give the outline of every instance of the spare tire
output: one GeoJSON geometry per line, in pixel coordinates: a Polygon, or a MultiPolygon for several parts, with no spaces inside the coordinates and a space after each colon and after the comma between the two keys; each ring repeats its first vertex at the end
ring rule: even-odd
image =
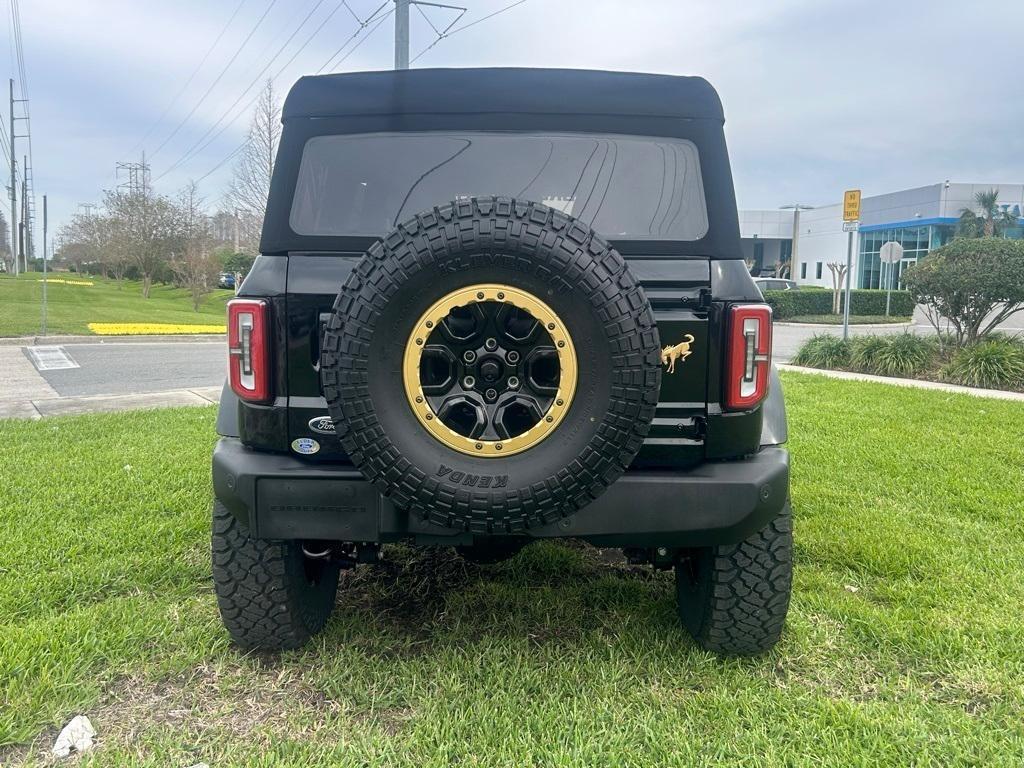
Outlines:
{"type": "Polygon", "coordinates": [[[620,254],[586,225],[545,205],[506,198],[472,198],[424,212],[403,223],[367,251],[339,292],[324,338],[321,372],[326,403],[343,447],[362,474],[398,506],[434,524],[479,533],[514,533],[555,521],[592,501],[623,473],[638,452],[655,413],[661,378],[659,336],[647,297],[620,254]]]}

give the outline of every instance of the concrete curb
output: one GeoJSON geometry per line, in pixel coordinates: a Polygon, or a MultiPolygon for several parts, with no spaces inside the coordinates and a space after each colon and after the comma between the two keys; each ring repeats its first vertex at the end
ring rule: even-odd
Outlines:
{"type": "Polygon", "coordinates": [[[779,370],[818,375],[837,379],[880,383],[895,386],[914,388],[968,395],[981,398],[996,399],[1024,402],[1024,393],[1017,392],[976,388],[930,381],[889,377],[843,371],[813,368],[783,364],[778,364],[779,370]]]}
{"type": "Polygon", "coordinates": [[[78,397],[54,397],[29,400],[24,399],[0,400],[0,419],[7,418],[37,419],[55,416],[117,411],[122,410],[194,406],[208,406],[219,402],[221,387],[181,389],[160,392],[120,395],[105,395],[78,397]]]}
{"type": "Polygon", "coordinates": [[[9,337],[0,338],[0,346],[21,346],[58,345],[82,343],[100,344],[109,343],[189,343],[212,342],[226,342],[226,334],[180,334],[178,335],[126,335],[120,336],[108,335],[53,335],[43,336],[9,337]]]}
{"type": "MultiPolygon", "coordinates": [[[[841,331],[842,327],[842,323],[833,324],[825,323],[804,323],[781,321],[776,321],[773,324],[777,326],[816,329],[837,329],[841,331]]],[[[912,321],[901,323],[850,323],[851,328],[863,329],[874,328],[881,329],[904,328],[915,327],[917,324],[912,321]]]]}

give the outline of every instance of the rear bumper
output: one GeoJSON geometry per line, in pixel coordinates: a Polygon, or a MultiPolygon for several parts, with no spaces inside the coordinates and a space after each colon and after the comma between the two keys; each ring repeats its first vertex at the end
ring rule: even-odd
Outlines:
{"type": "MultiPolygon", "coordinates": [[[[706,463],[685,471],[629,471],[589,506],[555,523],[528,531],[535,538],[574,537],[602,546],[686,546],[738,542],[763,526],[780,511],[789,493],[789,458],[786,449],[773,445],[744,460],[706,463]]],[[[308,464],[287,455],[250,451],[234,438],[221,438],[213,454],[213,481],[215,496],[260,538],[283,539],[319,539],[355,542],[384,542],[412,540],[418,543],[473,544],[473,534],[425,523],[392,505],[353,467],[308,464]]]]}

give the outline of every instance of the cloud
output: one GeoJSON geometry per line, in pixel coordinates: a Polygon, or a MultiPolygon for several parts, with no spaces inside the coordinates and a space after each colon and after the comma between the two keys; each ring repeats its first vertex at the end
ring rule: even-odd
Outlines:
{"type": "MultiPolygon", "coordinates": [[[[749,3],[595,0],[529,0],[524,4],[437,44],[415,66],[564,66],[704,75],[718,88],[724,103],[738,198],[743,207],[772,207],[797,199],[818,204],[834,202],[848,185],[876,193],[944,180],[1010,182],[1024,180],[1024,109],[1019,98],[1021,74],[1017,28],[1001,11],[944,2],[826,2],[806,0],[749,3]]],[[[96,199],[102,187],[111,185],[114,162],[125,158],[167,106],[234,10],[235,0],[216,2],[36,0],[21,7],[32,97],[37,192],[50,191],[55,220],[67,217],[79,201],[96,199]]],[[[238,59],[182,129],[152,161],[157,176],[213,125],[317,0],[279,0],[238,59]]],[[[235,23],[190,89],[146,143],[150,153],[191,110],[247,34],[270,0],[246,0],[235,23]]],[[[282,92],[298,75],[317,69],[357,25],[342,8],[281,78],[282,92]]],[[[242,140],[247,122],[243,117],[193,160],[160,182],[168,192],[209,170],[242,140]]],[[[392,60],[390,19],[345,64],[346,69],[387,68],[392,60]]],[[[421,51],[435,36],[426,21],[412,12],[412,52],[421,51]]],[[[286,58],[337,2],[325,0],[282,58],[286,58]]],[[[508,0],[471,0],[467,23],[505,5],[508,0]]],[[[205,181],[206,196],[215,200],[229,175],[229,164],[205,181]]],[[[350,0],[357,13],[367,17],[380,0],[350,0]]],[[[444,9],[423,8],[436,24],[447,24],[444,9]]]]}

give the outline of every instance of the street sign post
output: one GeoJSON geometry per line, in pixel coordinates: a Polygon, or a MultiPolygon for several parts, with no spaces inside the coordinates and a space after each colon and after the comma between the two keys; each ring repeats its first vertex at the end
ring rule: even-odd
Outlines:
{"type": "Polygon", "coordinates": [[[880,251],[880,259],[882,263],[888,265],[888,279],[886,282],[887,287],[886,310],[885,315],[888,317],[890,313],[890,305],[893,274],[895,269],[895,265],[901,261],[904,251],[902,245],[894,241],[889,241],[882,245],[880,251]]]}
{"type": "Polygon", "coordinates": [[[861,190],[857,189],[848,190],[844,193],[843,216],[843,221],[858,221],[860,218],[861,196],[861,190]]]}
{"type": "Polygon", "coordinates": [[[852,256],[854,232],[858,229],[859,225],[861,202],[861,189],[853,189],[845,191],[843,203],[843,229],[848,235],[846,271],[846,285],[843,318],[843,339],[847,340],[849,332],[849,321],[851,297],[852,269],[852,256]]]}

